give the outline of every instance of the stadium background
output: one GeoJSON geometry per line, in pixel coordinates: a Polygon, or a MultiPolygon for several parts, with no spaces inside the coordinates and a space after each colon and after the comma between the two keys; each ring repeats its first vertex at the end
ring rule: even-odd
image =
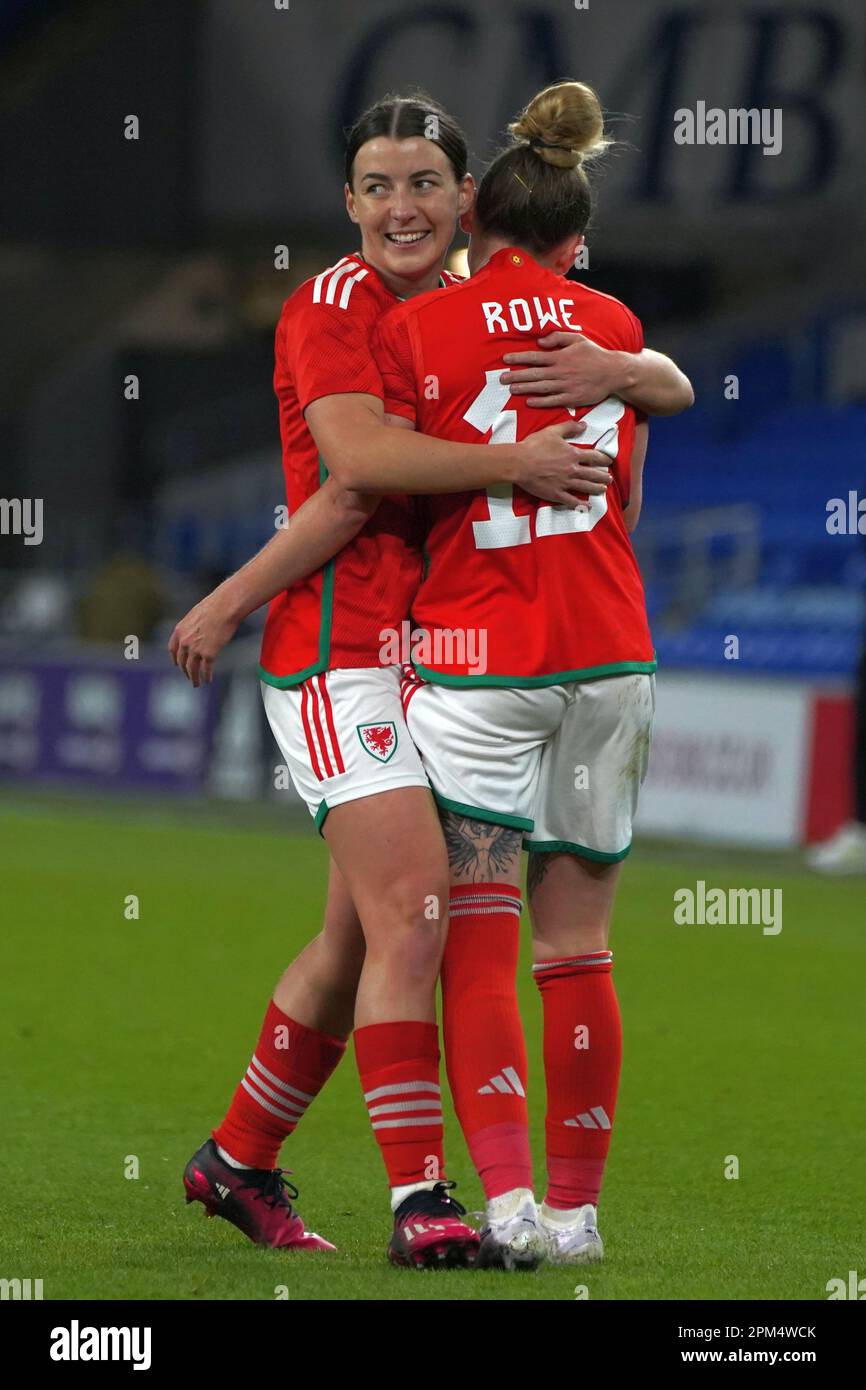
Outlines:
{"type": "MultiPolygon", "coordinates": [[[[0,216],[2,497],[43,500],[42,540],[4,533],[0,580],[0,777],[12,986],[3,1052],[12,1163],[39,1151],[61,1117],[65,1163],[85,1193],[62,1256],[37,1243],[56,1229],[43,1208],[9,1247],[27,1275],[38,1251],[56,1296],[261,1297],[262,1269],[228,1232],[194,1231],[175,1209],[179,1166],[223,1108],[247,1055],[269,983],[318,924],[325,855],[291,792],[275,789],[276,751],[265,728],[254,671],[260,622],[251,621],[220,660],[215,686],[194,692],[168,665],[164,645],[177,617],[270,536],[282,495],[276,405],[271,386],[274,323],[291,289],[354,244],[342,207],[341,130],[377,95],[421,83],[466,125],[477,174],[513,113],[545,82],[576,75],[597,87],[621,146],[600,181],[585,282],[622,298],[642,317],[648,344],[671,353],[694,380],[698,401],[687,417],[652,424],[639,546],[660,662],[658,728],[636,848],[625,875],[614,936],[626,1017],[627,1074],[606,1199],[633,1261],[593,1273],[593,1297],[823,1297],[824,1282],[857,1263],[855,1188],[844,1156],[857,1128],[850,1070],[862,1045],[863,885],[809,878],[800,851],[851,816],[852,683],[862,643],[865,564],[855,505],[866,484],[866,171],[863,114],[865,12],[855,0],[710,4],[679,0],[441,2],[274,0],[8,1],[0,5],[0,216]],[[673,923],[673,892],[696,883],[784,889],[784,931],[673,923]],[[773,157],[750,145],[677,145],[673,112],[696,105],[783,109],[783,150],[773,157]],[[634,1234],[675,1154],[671,1220],[690,1203],[693,1240],[677,1224],[670,1261],[634,1234]],[[117,1229],[133,1217],[142,1246],[133,1260],[121,1236],[94,1235],[93,1158],[112,1171],[117,1229]],[[752,1183],[721,1181],[723,1157],[745,1149],[752,1183]],[[151,1181],[120,1181],[121,1159],[140,1154],[151,1181]],[[846,535],[827,529],[832,498],[850,507],[846,535]],[[832,1141],[814,1118],[832,1106],[832,1141]],[[821,1238],[802,1237],[809,1212],[821,1238]]],[[[369,1248],[345,1230],[347,1182],[378,1212],[382,1186],[349,1062],[291,1145],[314,1224],[329,1221],[351,1253],[327,1296],[378,1297],[380,1228],[371,1217],[369,1248]]],[[[483,1292],[387,1284],[387,1297],[508,1297],[494,1277],[483,1292]]],[[[293,1267],[293,1297],[320,1296],[325,1283],[293,1267]]],[[[521,1296],[560,1297],[550,1271],[521,1296]]],[[[538,1008],[527,989],[527,1022],[537,1050],[538,1008]]],[[[454,1126],[452,1149],[474,1192],[454,1126]]]]}

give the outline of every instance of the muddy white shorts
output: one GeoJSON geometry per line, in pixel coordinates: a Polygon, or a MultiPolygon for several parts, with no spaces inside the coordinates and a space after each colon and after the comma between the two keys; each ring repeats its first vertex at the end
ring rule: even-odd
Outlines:
{"type": "Polygon", "coordinates": [[[510,687],[446,687],[403,676],[403,698],[409,732],[420,752],[438,804],[457,813],[522,829],[525,848],[541,851],[566,850],[603,862],[617,862],[629,852],[639,790],[647,769],[655,701],[655,677],[646,673],[628,673],[593,680],[525,689],[510,687]]]}
{"type": "Polygon", "coordinates": [[[330,809],[347,802],[400,787],[430,787],[420,757],[407,731],[400,699],[400,667],[335,669],[313,676],[301,685],[283,690],[261,682],[265,709],[273,734],[299,794],[306,802],[319,830],[330,809]]]}

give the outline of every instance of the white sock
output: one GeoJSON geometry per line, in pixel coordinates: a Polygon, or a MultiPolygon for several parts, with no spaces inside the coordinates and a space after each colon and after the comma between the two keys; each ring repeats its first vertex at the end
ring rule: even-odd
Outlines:
{"type": "Polygon", "coordinates": [[[522,1206],[528,1202],[534,1204],[534,1198],[531,1189],[515,1188],[487,1201],[486,1213],[489,1220],[496,1221],[503,1221],[513,1218],[522,1206]]]}
{"type": "Polygon", "coordinates": [[[426,1190],[433,1190],[439,1180],[417,1182],[391,1188],[391,1209],[393,1213],[409,1195],[417,1191],[426,1190]]]}
{"type": "Polygon", "coordinates": [[[235,1159],[217,1144],[216,1146],[218,1155],[230,1166],[236,1169],[243,1170],[252,1170],[252,1165],[243,1164],[235,1159]]]}
{"type": "MultiPolygon", "coordinates": [[[[557,1227],[565,1227],[576,1224],[580,1219],[585,1207],[565,1210],[551,1208],[545,1203],[541,1203],[541,1215],[546,1225],[557,1227]]],[[[590,1210],[594,1212],[594,1208],[590,1206],[590,1210]]]]}

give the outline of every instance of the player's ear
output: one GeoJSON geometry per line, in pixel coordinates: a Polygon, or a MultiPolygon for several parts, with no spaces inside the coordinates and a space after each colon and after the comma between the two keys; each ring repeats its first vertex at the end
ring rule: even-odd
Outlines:
{"type": "Polygon", "coordinates": [[[474,200],[466,210],[461,212],[459,218],[459,224],[462,231],[468,235],[472,235],[475,224],[475,217],[474,200]]]}
{"type": "Polygon", "coordinates": [[[458,196],[458,216],[461,220],[461,227],[463,217],[469,213],[475,202],[476,190],[475,180],[468,172],[461,181],[458,196]]]}
{"type": "Polygon", "coordinates": [[[564,275],[573,267],[580,248],[584,245],[584,235],[568,237],[561,245],[555,256],[551,267],[556,273],[564,275]]]}
{"type": "Polygon", "coordinates": [[[348,183],[344,185],[344,192],[348,216],[352,222],[357,224],[359,221],[355,208],[355,202],[354,195],[351,188],[348,183]]]}

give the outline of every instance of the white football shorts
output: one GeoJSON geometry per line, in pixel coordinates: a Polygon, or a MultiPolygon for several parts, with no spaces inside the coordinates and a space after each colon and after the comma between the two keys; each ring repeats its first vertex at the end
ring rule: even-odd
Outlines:
{"type": "Polygon", "coordinates": [[[282,689],[261,682],[265,710],[274,736],[298,792],[305,801],[320,831],[329,810],[347,802],[401,787],[430,787],[421,760],[406,727],[400,697],[401,668],[393,666],[377,668],[335,669],[312,676],[300,686],[282,689]]]}
{"type": "Polygon", "coordinates": [[[629,852],[639,791],[647,770],[655,702],[655,677],[648,673],[631,673],[530,689],[480,686],[454,688],[424,682],[404,673],[403,700],[408,729],[421,755],[439,806],[474,818],[522,829],[525,848],[538,851],[567,850],[601,862],[617,862],[629,852]]]}

